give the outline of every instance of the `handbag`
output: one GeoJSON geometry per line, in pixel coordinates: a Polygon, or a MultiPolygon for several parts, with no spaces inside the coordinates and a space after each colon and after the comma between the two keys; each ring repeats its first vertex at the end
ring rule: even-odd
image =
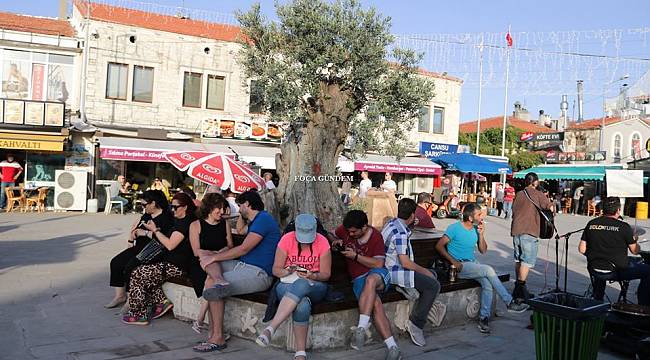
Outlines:
{"type": "Polygon", "coordinates": [[[141,251],[135,257],[143,264],[150,264],[155,262],[160,259],[164,255],[167,250],[157,239],[153,239],[148,243],[147,243],[141,251]]]}
{"type": "Polygon", "coordinates": [[[525,189],[524,192],[530,201],[535,207],[539,213],[540,223],[540,239],[551,239],[555,231],[554,220],[554,213],[550,210],[543,209],[534,202],[525,189]]]}

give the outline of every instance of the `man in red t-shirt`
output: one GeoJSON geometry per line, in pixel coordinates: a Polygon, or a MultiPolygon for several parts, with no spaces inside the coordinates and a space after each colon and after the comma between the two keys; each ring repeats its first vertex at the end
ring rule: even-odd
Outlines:
{"type": "Polygon", "coordinates": [[[390,274],[384,266],[385,251],[383,238],[380,232],[368,224],[367,214],[360,210],[351,210],[346,215],[341,226],[336,229],[335,234],[338,239],[333,242],[332,251],[340,251],[345,258],[348,272],[353,280],[353,291],[359,302],[359,323],[352,336],[351,347],[357,350],[361,350],[366,342],[370,316],[374,313],[374,323],[379,333],[383,338],[388,350],[387,359],[400,359],[400,350],[392,335],[390,325],[383,307],[382,302],[378,294],[387,291],[390,286],[390,274]]]}
{"type": "Polygon", "coordinates": [[[424,192],[418,194],[417,199],[417,206],[415,214],[416,218],[415,226],[426,228],[435,228],[431,216],[428,214],[427,209],[432,206],[431,194],[424,192]]]}
{"type": "Polygon", "coordinates": [[[14,161],[14,157],[12,155],[8,155],[6,161],[0,162],[1,184],[0,191],[0,208],[4,208],[6,205],[6,196],[5,187],[14,187],[16,181],[20,175],[22,173],[23,169],[21,165],[14,161]]]}
{"type": "Polygon", "coordinates": [[[506,183],[505,185],[504,194],[503,207],[505,215],[505,219],[509,219],[512,215],[512,206],[515,196],[515,190],[510,184],[506,183]]]}

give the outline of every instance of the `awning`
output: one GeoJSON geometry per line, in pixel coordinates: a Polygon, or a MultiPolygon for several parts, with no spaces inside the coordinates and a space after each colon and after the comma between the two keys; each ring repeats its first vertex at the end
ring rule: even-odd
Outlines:
{"type": "Polygon", "coordinates": [[[532,172],[536,173],[541,180],[603,180],[605,176],[605,169],[622,169],[622,165],[592,165],[584,166],[568,164],[569,165],[541,165],[517,172],[514,176],[516,178],[524,178],[527,173],[532,172]]]}
{"type": "Polygon", "coordinates": [[[469,153],[447,153],[434,158],[430,158],[430,160],[441,165],[447,169],[455,171],[489,174],[511,173],[511,169],[506,162],[501,162],[492,160],[469,153]]]}
{"type": "Polygon", "coordinates": [[[43,151],[51,151],[58,152],[63,151],[63,145],[67,136],[58,134],[54,135],[35,134],[29,133],[22,133],[0,132],[0,148],[43,151]]]}
{"type": "Polygon", "coordinates": [[[403,158],[398,162],[394,157],[369,154],[365,154],[365,156],[358,158],[354,163],[354,171],[385,172],[422,175],[442,175],[442,169],[439,165],[431,163],[430,161],[425,158],[417,157],[407,157],[403,158]]]}

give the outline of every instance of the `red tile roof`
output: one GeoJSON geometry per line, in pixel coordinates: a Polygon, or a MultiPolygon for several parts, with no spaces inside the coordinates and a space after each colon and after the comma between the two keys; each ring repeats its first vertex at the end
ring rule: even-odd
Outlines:
{"type": "Polygon", "coordinates": [[[61,20],[52,18],[38,17],[25,15],[21,15],[7,12],[0,12],[0,29],[49,35],[71,37],[75,37],[75,31],[66,20],[61,20]]]}
{"type": "MultiPolygon", "coordinates": [[[[418,68],[417,70],[419,74],[430,77],[432,77],[446,80],[458,82],[462,84],[463,80],[459,78],[447,75],[446,73],[439,73],[426,70],[422,68],[418,68]]],[[[389,61],[388,63],[389,67],[393,68],[397,68],[401,65],[398,63],[389,61]]]]}
{"type": "MultiPolygon", "coordinates": [[[[601,118],[592,119],[586,120],[580,123],[573,122],[568,125],[566,129],[572,129],[581,130],[588,129],[598,129],[601,127],[603,119],[601,118]]],[[[605,126],[610,125],[622,121],[621,117],[606,117],[605,120],[605,126]]]]}
{"type": "MultiPolygon", "coordinates": [[[[537,125],[525,120],[509,116],[507,120],[507,124],[517,129],[523,130],[524,132],[543,133],[548,133],[556,131],[545,126],[537,125]]],[[[503,116],[489,118],[481,119],[481,123],[480,126],[481,130],[496,128],[503,129],[503,116]]],[[[477,129],[477,121],[461,123],[459,127],[460,133],[476,133],[477,129]]]]}
{"type": "MultiPolygon", "coordinates": [[[[189,19],[120,7],[90,2],[90,18],[94,20],[120,24],[198,37],[231,42],[237,42],[242,41],[243,37],[240,27],[231,25],[189,19]]],[[[87,5],[86,1],[74,0],[74,6],[78,9],[82,16],[85,16],[87,9],[87,5]]]]}

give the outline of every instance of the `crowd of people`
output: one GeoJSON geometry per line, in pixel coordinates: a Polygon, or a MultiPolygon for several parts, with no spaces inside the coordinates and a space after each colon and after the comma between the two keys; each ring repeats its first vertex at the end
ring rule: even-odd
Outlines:
{"type": "MultiPolygon", "coordinates": [[[[404,198],[398,202],[397,217],[387,221],[381,230],[370,226],[366,212],[351,209],[333,233],[327,232],[313,215],[300,213],[281,235],[279,224],[265,209],[260,195],[254,189],[238,195],[207,193],[197,205],[190,195],[182,192],[175,195],[170,204],[162,190],[148,190],[143,193],[144,213],[130,230],[126,249],[112,259],[110,285],[115,288],[115,295],[106,308],[116,307],[126,302],[126,312],[121,320],[126,324],[145,325],[167,313],[173,306],[162,290],[162,284],[173,277],[186,276],[192,282],[197,298],[202,298],[201,314],[191,327],[200,333],[208,329],[207,340],[193,347],[196,352],[210,352],[226,349],[228,336],[224,332],[224,301],[227,297],[270,290],[275,302],[270,302],[267,311],[268,325],[257,335],[256,344],[265,347],[270,344],[277,329],[291,317],[297,360],[306,359],[308,328],[312,307],[325,299],[332,270],[332,252],[339,252],[345,259],[346,269],[352,282],[352,291],[358,302],[359,319],[350,336],[350,347],[361,351],[367,341],[371,320],[386,345],[386,359],[400,359],[401,353],[382,302],[382,295],[393,288],[414,302],[406,326],[413,344],[426,346],[424,330],[430,310],[442,287],[436,272],[415,262],[410,238],[413,224],[434,226],[423,210],[432,199],[424,195],[415,200],[404,198]],[[234,245],[229,222],[224,218],[236,208],[238,214],[236,231],[246,236],[240,245],[234,245]],[[161,244],[165,250],[153,258],[142,256],[153,240],[161,244]],[[203,323],[207,313],[209,326],[203,323]]],[[[531,296],[526,285],[529,270],[535,266],[540,233],[538,208],[553,209],[553,203],[539,188],[538,175],[531,173],[525,177],[526,187],[512,197],[512,211],[505,204],[510,200],[506,190],[501,198],[507,215],[512,214],[511,232],[515,265],[516,282],[512,293],[508,292],[492,267],[478,261],[477,254],[486,254],[488,246],[481,207],[473,202],[464,206],[460,220],[448,227],[436,246],[436,252],[456,269],[458,278],[476,280],[481,287],[478,329],[488,334],[494,291],[509,311],[520,313],[528,309],[526,302],[531,296]]],[[[628,225],[617,219],[621,209],[617,198],[603,199],[605,216],[592,220],[586,227],[579,250],[587,256],[591,272],[600,282],[613,279],[641,279],[639,303],[650,304],[650,265],[627,261],[627,250],[638,253],[638,245],[628,225]]],[[[594,290],[602,298],[603,286],[594,290]]]]}

